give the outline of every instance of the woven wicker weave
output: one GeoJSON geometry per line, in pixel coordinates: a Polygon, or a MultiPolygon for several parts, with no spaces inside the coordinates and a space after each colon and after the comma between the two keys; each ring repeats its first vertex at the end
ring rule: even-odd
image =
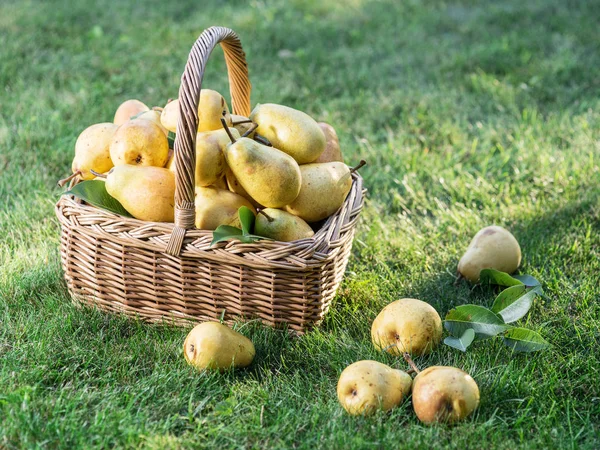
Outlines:
{"type": "Polygon", "coordinates": [[[228,69],[233,113],[247,116],[250,112],[250,86],[244,53],[237,35],[227,28],[213,27],[203,32],[192,49],[183,75],[179,94],[180,114],[175,144],[176,160],[176,223],[153,223],[122,217],[83,203],[73,197],[63,196],[55,207],[61,226],[61,259],[69,290],[76,301],[156,321],[218,320],[223,316],[227,322],[239,317],[260,319],[268,325],[287,324],[288,328],[297,332],[303,332],[320,321],[326,312],[341,280],[349,257],[356,223],[363,204],[363,190],[361,176],[354,172],[352,188],[344,204],[338,212],[329,218],[312,238],[290,242],[260,241],[247,245],[236,241],[210,246],[213,232],[194,229],[194,194],[195,142],[197,122],[197,107],[205,65],[214,47],[220,43],[224,51],[228,69]]]}

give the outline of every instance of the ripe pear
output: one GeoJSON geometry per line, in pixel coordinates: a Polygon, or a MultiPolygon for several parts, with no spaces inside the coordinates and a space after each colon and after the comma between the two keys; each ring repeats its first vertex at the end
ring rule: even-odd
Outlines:
{"type": "Polygon", "coordinates": [[[409,298],[404,298],[389,304],[381,311],[372,324],[371,335],[373,344],[377,349],[398,355],[407,352],[414,355],[426,355],[436,346],[440,343],[442,336],[442,321],[436,310],[429,304],[420,300],[409,298]]]}
{"type": "Polygon", "coordinates": [[[336,161],[343,162],[343,158],[340,147],[339,140],[337,134],[335,130],[332,126],[328,124],[323,122],[319,122],[318,125],[323,131],[325,135],[326,141],[326,145],[325,149],[321,155],[313,162],[318,163],[323,163],[336,161]]]}
{"type": "Polygon", "coordinates": [[[113,167],[108,173],[106,181],[106,189],[109,194],[120,202],[127,211],[137,219],[154,222],[174,222],[175,192],[175,180],[173,172],[167,169],[157,167],[129,165],[125,164],[113,167]]]}
{"type": "Polygon", "coordinates": [[[344,163],[338,162],[320,163],[308,164],[300,166],[302,184],[299,195],[291,202],[286,205],[284,209],[288,212],[298,216],[308,222],[315,222],[327,218],[337,211],[343,204],[352,186],[352,179],[350,170],[344,163]]]}
{"type": "Polygon", "coordinates": [[[314,235],[314,231],[305,221],[298,217],[283,210],[271,208],[265,208],[259,212],[256,218],[254,232],[257,235],[273,239],[278,241],[289,242],[310,237],[314,235]]]}
{"type": "Polygon", "coordinates": [[[185,339],[183,348],[186,361],[191,365],[200,370],[209,369],[215,369],[223,371],[232,367],[245,367],[251,364],[255,355],[255,348],[251,340],[241,334],[224,325],[217,322],[203,322],[192,329],[185,339]]]}
{"type": "MultiPolygon", "coordinates": [[[[253,129],[254,123],[248,118],[240,115],[232,114],[231,115],[232,126],[238,131],[240,135],[242,135],[249,131],[253,129]]],[[[252,130],[246,137],[253,139],[255,134],[255,130],[252,130]]]]}
{"type": "MultiPolygon", "coordinates": [[[[211,131],[198,133],[196,139],[196,161],[195,182],[196,186],[208,186],[213,184],[224,175],[226,164],[223,151],[230,141],[230,139],[226,131],[222,129],[211,131]]],[[[229,129],[234,138],[240,139],[240,133],[234,128],[229,129]]]]}
{"type": "Polygon", "coordinates": [[[465,253],[458,263],[458,272],[464,277],[472,282],[478,282],[481,270],[488,268],[494,269],[511,274],[517,269],[521,261],[521,249],[515,237],[507,230],[499,226],[489,226],[481,230],[475,235],[465,253]]]}
{"type": "Polygon", "coordinates": [[[293,201],[299,194],[301,183],[301,175],[299,166],[293,158],[285,153],[274,148],[268,147],[248,138],[240,138],[228,145],[225,150],[225,158],[230,169],[246,192],[257,202],[267,207],[279,208],[293,201]]]}
{"type": "Polygon", "coordinates": [[[412,400],[415,413],[421,421],[427,424],[438,422],[452,423],[464,419],[476,409],[480,399],[479,388],[473,378],[465,372],[455,367],[439,366],[432,366],[420,372],[413,381],[412,400]]]}
{"type": "MultiPolygon", "coordinates": [[[[219,119],[224,118],[229,126],[231,126],[231,117],[227,103],[221,94],[216,91],[209,89],[201,89],[198,110],[198,125],[197,132],[217,130],[223,127],[219,119]]],[[[168,103],[164,108],[161,114],[161,121],[164,127],[173,132],[176,132],[177,123],[179,119],[179,101],[177,99],[168,103]]]]}
{"type": "Polygon", "coordinates": [[[300,164],[312,163],[324,152],[326,145],[325,135],[315,120],[305,113],[286,106],[274,104],[258,104],[250,115],[250,119],[259,125],[255,132],[267,138],[274,147],[290,155],[300,164]]]}
{"type": "Polygon", "coordinates": [[[265,208],[257,202],[247,193],[243,187],[239,182],[229,167],[227,167],[225,171],[225,178],[227,185],[227,187],[230,191],[242,196],[248,200],[257,208],[265,208]]]}
{"type": "Polygon", "coordinates": [[[115,166],[126,164],[146,166],[164,167],[168,160],[169,150],[168,142],[167,138],[159,126],[152,121],[138,118],[128,121],[119,127],[114,136],[110,146],[110,156],[115,166]]]}
{"type": "Polygon", "coordinates": [[[227,225],[241,228],[238,214],[238,210],[241,206],[245,206],[254,212],[256,211],[252,204],[246,199],[228,190],[211,187],[196,187],[195,191],[196,195],[195,200],[196,215],[195,220],[195,224],[196,228],[204,230],[214,230],[221,225],[227,225]]]}
{"type": "Polygon", "coordinates": [[[400,405],[405,398],[410,394],[412,379],[407,373],[390,367],[376,361],[364,360],[353,363],[342,372],[337,385],[337,395],[340,403],[350,415],[371,415],[378,409],[386,411],[400,405]]]}
{"type": "Polygon", "coordinates": [[[168,137],[168,135],[169,131],[163,126],[160,119],[161,113],[158,111],[153,109],[153,110],[146,111],[138,115],[136,118],[148,120],[152,121],[154,123],[160,127],[164,134],[168,137]]]}
{"type": "Polygon", "coordinates": [[[99,173],[106,172],[114,166],[110,156],[110,144],[119,126],[112,123],[99,123],[86,128],[79,136],[75,145],[75,156],[72,165],[72,169],[73,173],[80,171],[79,177],[84,180],[89,180],[95,177],[89,170],[93,170],[99,173]]]}
{"type": "Polygon", "coordinates": [[[149,107],[142,102],[133,98],[122,103],[118,108],[115,113],[113,121],[115,125],[121,125],[128,121],[135,116],[145,111],[149,111],[149,107]]]}

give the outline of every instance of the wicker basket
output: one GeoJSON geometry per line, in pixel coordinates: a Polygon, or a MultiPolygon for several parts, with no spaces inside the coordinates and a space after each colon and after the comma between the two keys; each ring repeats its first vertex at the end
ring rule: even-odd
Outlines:
{"type": "Polygon", "coordinates": [[[63,196],[55,207],[61,226],[61,260],[69,290],[75,301],[95,305],[103,309],[137,316],[153,321],[220,320],[222,316],[227,322],[238,318],[259,319],[270,325],[286,325],[290,329],[301,333],[322,320],[342,278],[349,258],[356,223],[363,204],[362,178],[354,172],[351,191],[340,210],[328,219],[313,237],[292,242],[259,241],[250,245],[236,241],[211,245],[212,231],[194,229],[194,194],[195,142],[197,122],[197,107],[205,65],[213,48],[220,43],[224,51],[229,77],[233,113],[249,116],[250,110],[250,86],[245,58],[239,39],[232,29],[213,27],[204,31],[193,46],[183,74],[179,93],[180,115],[175,142],[176,162],[176,223],[153,223],[122,217],[91,206],[69,196],[63,196]]]}

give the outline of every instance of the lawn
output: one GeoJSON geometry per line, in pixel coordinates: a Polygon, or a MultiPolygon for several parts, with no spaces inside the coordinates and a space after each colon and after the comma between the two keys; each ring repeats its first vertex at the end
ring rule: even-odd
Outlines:
{"type": "MultiPolygon", "coordinates": [[[[368,1],[177,1],[7,1],[0,2],[0,353],[0,448],[518,448],[600,448],[600,46],[599,1],[368,1]],[[209,25],[227,25],[238,32],[246,51],[253,85],[252,102],[275,102],[295,107],[336,126],[347,162],[369,161],[362,173],[369,191],[345,279],[322,326],[299,338],[252,323],[237,325],[256,345],[257,357],[250,369],[222,374],[196,372],[185,363],[181,348],[187,329],[152,325],[72,305],[62,277],[58,252],[59,229],[53,208],[61,192],[55,181],[69,174],[75,138],[89,124],[111,120],[118,103],[136,97],[151,105],[163,105],[168,98],[177,96],[179,79],[190,48],[198,34],[209,25]],[[474,344],[466,354],[445,346],[416,361],[419,366],[454,365],[471,373],[481,389],[481,406],[467,421],[455,426],[424,426],[417,421],[409,400],[393,411],[368,418],[349,417],[338,404],[335,392],[338,375],[348,364],[361,359],[375,359],[407,370],[404,361],[376,352],[370,342],[370,324],[383,306],[403,296],[427,300],[443,316],[454,306],[466,303],[490,305],[495,292],[455,279],[456,264],[475,232],[490,223],[508,227],[520,242],[524,257],[521,270],[541,280],[548,298],[537,300],[525,323],[551,341],[551,349],[533,354],[512,354],[498,339],[474,344]]],[[[217,49],[209,63],[204,85],[229,94],[222,52],[217,49]]]]}

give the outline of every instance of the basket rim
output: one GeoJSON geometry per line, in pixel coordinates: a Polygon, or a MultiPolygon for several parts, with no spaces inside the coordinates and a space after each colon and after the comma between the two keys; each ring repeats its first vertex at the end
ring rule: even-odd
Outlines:
{"type": "Polygon", "coordinates": [[[351,189],[341,208],[326,220],[313,237],[290,242],[263,240],[252,243],[242,243],[238,241],[221,242],[211,246],[212,230],[191,229],[187,231],[179,257],[169,255],[166,250],[173,229],[176,225],[172,223],[149,222],[121,216],[75,200],[74,196],[62,195],[54,208],[63,233],[68,233],[74,229],[97,238],[111,241],[128,247],[160,252],[172,259],[203,259],[258,268],[279,269],[307,269],[321,266],[336,255],[339,249],[348,239],[352,239],[357,220],[364,202],[363,178],[357,173],[352,173],[353,182],[351,189]]]}

